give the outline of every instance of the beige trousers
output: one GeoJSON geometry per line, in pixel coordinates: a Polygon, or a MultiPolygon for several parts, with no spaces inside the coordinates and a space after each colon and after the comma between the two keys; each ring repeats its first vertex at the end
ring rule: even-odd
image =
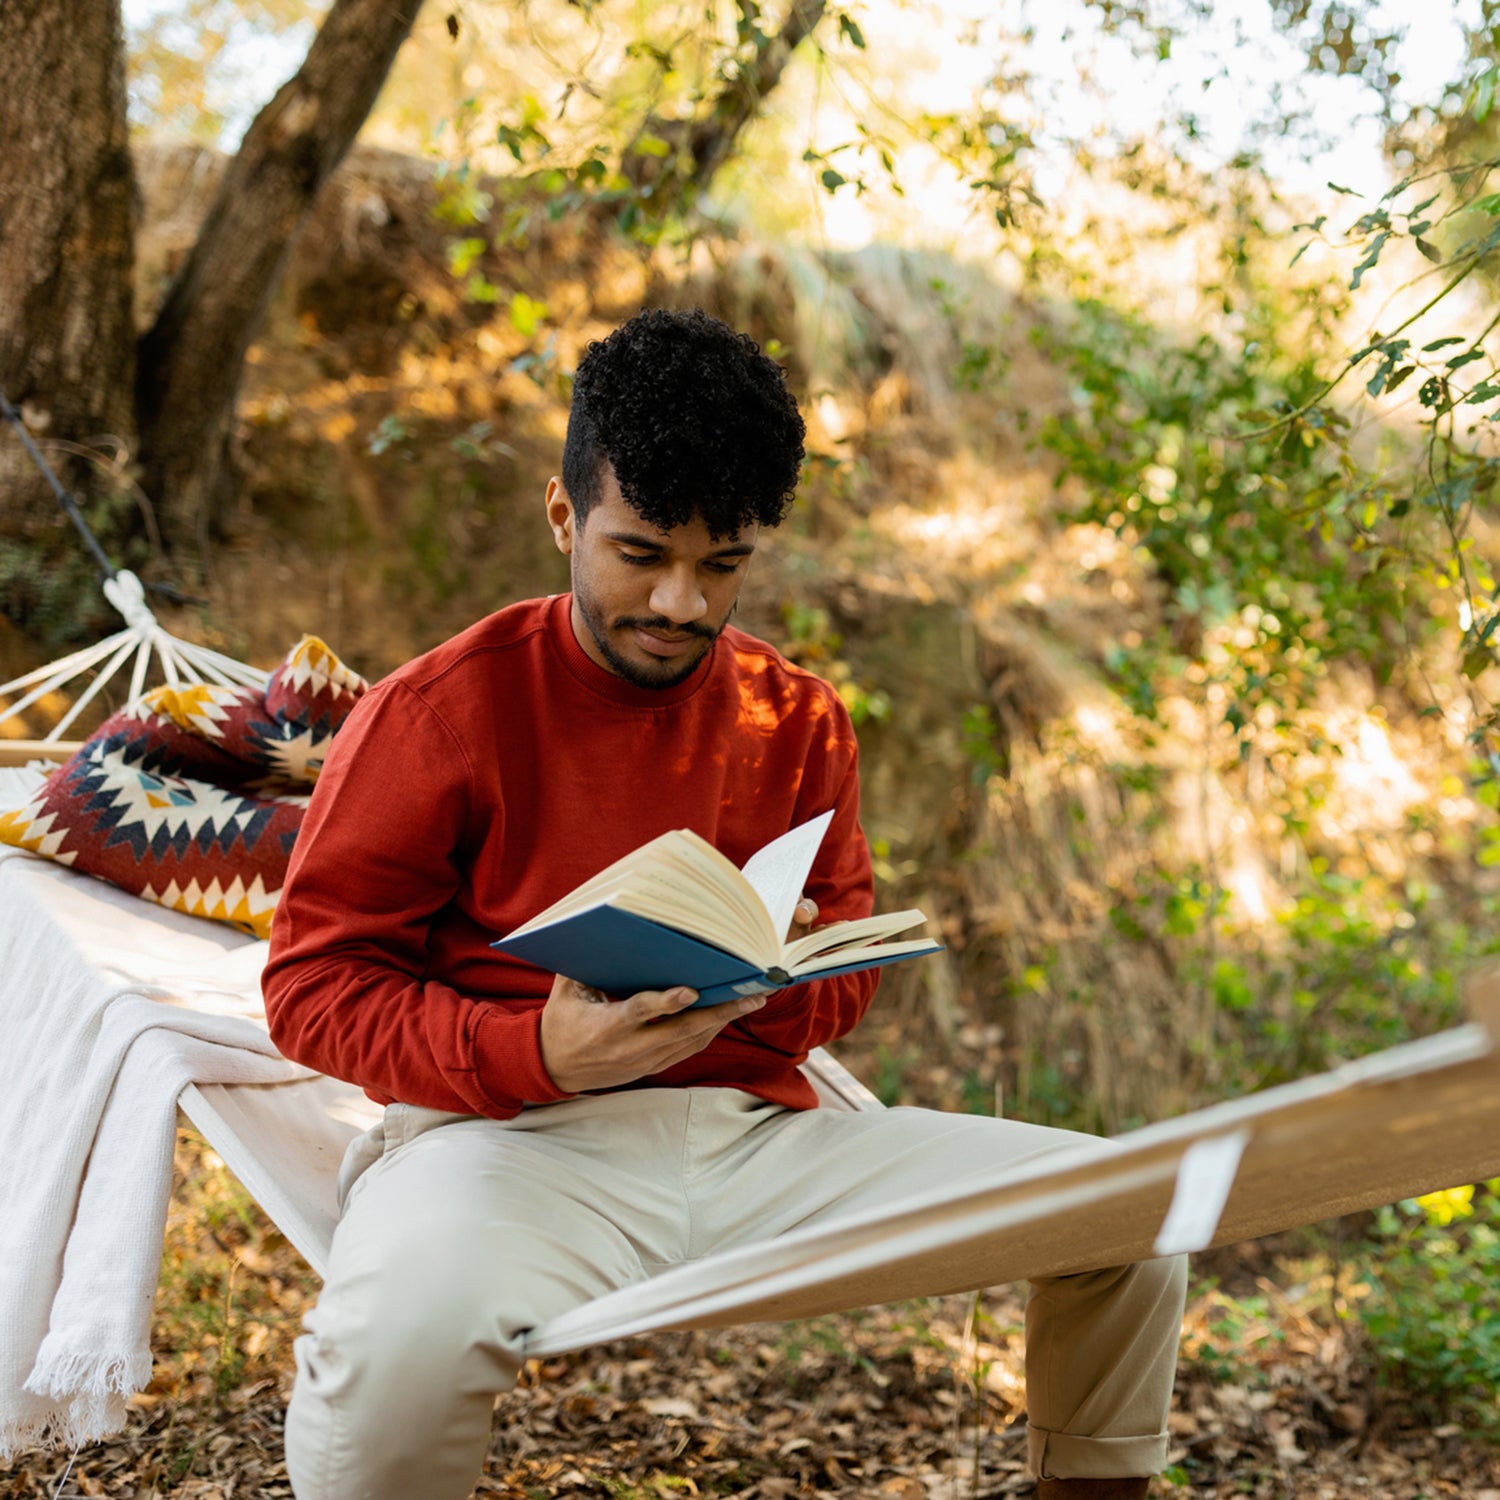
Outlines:
{"type": "MultiPolygon", "coordinates": [[[[296,1345],[298,1374],[286,1424],[287,1462],[297,1500],[464,1500],[481,1471],[495,1395],[512,1387],[526,1359],[527,1330],[589,1299],[686,1261],[949,1184],[959,1185],[1078,1144],[1078,1135],[1010,1121],[903,1108],[866,1112],[785,1110],[733,1089],[647,1090],[576,1099],[499,1122],[398,1105],[350,1148],[340,1185],[347,1195],[323,1293],[296,1345]]],[[[1161,1469],[1186,1280],[1181,1258],[1035,1282],[1028,1306],[1026,1364],[1031,1457],[1034,1472],[1051,1477],[1141,1475],[1161,1469]]]]}

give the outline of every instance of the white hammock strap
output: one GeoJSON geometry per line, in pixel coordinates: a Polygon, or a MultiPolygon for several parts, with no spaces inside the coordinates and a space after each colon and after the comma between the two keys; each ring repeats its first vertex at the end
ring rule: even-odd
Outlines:
{"type": "Polygon", "coordinates": [[[181,640],[164,630],[146,603],[144,589],[136,574],[121,570],[102,584],[105,596],[125,620],[125,629],[100,642],[0,685],[0,700],[24,693],[17,701],[0,706],[0,722],[17,718],[45,697],[98,666],[100,670],[64,717],[44,736],[43,743],[59,742],[77,717],[133,655],[129,701],[141,697],[153,654],[168,686],[202,683],[263,688],[270,674],[203,646],[181,640]]]}

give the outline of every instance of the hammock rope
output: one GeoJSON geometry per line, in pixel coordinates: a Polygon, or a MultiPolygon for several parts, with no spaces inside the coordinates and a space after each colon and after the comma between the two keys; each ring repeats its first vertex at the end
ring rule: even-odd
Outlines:
{"type": "Polygon", "coordinates": [[[103,575],[102,592],[124,621],[124,628],[96,643],[0,685],[0,726],[19,719],[27,710],[85,674],[96,674],[66,713],[38,743],[49,745],[61,743],[68,729],[116,674],[131,662],[128,701],[135,701],[143,692],[154,656],[163,680],[172,687],[209,682],[227,686],[264,687],[269,673],[206,647],[177,638],[163,628],[145,601],[145,587],[134,572],[115,568],[85,520],[76,500],[58,479],[10,401],[0,391],[0,415],[15,428],[26,451],[43,474],[63,510],[76,527],[103,575]]]}

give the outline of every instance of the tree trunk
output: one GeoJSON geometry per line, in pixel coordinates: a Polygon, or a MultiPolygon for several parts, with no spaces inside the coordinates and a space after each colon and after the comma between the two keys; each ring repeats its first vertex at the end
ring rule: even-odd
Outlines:
{"type": "Polygon", "coordinates": [[[296,235],[317,195],[352,143],[415,19],[422,0],[335,0],[299,70],[256,117],[224,178],[196,244],[169,291],[156,322],[141,342],[137,375],[137,407],[142,437],[146,490],[157,500],[166,542],[182,565],[219,519],[227,474],[235,400],[248,347],[262,326],[267,307],[296,235]]]}
{"type": "MultiPolygon", "coordinates": [[[[124,459],[133,451],[132,383],[135,339],[131,302],[136,185],[127,140],[123,37],[120,0],[5,0],[0,33],[0,331],[0,389],[25,415],[40,445],[66,485],[81,497],[107,548],[119,557],[121,538],[137,516],[124,482],[124,459]]],[[[76,618],[78,585],[93,574],[57,504],[12,429],[0,428],[0,612],[44,630],[76,618]]]]}
{"type": "Polygon", "coordinates": [[[636,186],[651,184],[659,202],[690,193],[705,193],[716,171],[730,158],[744,129],[755,119],[770,92],[776,87],[795,49],[816,28],[825,14],[827,0],[793,0],[783,25],[774,35],[760,35],[750,58],[726,78],[703,110],[687,121],[649,118],[636,137],[655,136],[676,148],[671,157],[661,158],[627,148],[623,171],[636,186]]]}

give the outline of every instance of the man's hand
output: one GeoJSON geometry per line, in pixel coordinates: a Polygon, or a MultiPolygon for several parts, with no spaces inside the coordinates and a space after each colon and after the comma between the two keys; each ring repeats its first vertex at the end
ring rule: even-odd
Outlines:
{"type": "Polygon", "coordinates": [[[663,991],[642,991],[623,1001],[608,1001],[597,991],[558,975],[541,1015],[540,1038],[543,1064],[559,1091],[574,1094],[622,1085],[664,1070],[704,1049],[727,1024],[765,1005],[765,996],[748,997],[695,1011],[686,1010],[698,996],[686,986],[663,991]]]}
{"type": "Polygon", "coordinates": [[[796,903],[786,941],[793,941],[808,934],[817,920],[819,910],[816,903],[805,895],[796,903]]]}

